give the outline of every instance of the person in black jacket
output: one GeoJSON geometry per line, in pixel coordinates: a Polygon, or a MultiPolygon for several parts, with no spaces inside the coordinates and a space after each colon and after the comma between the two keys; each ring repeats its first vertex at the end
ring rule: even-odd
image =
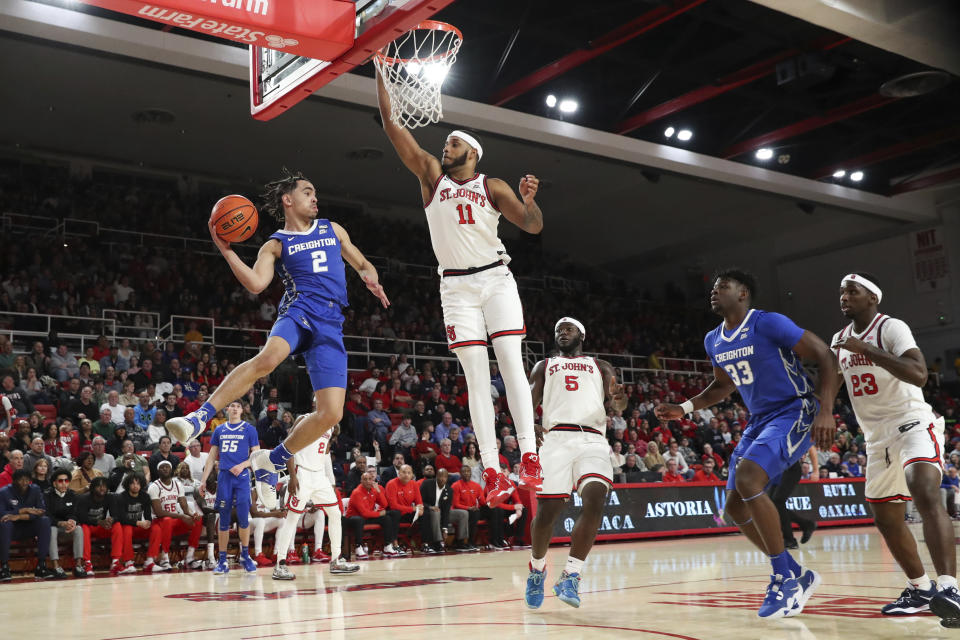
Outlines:
{"type": "Polygon", "coordinates": [[[36,538],[38,542],[37,556],[39,561],[34,576],[42,580],[56,577],[55,573],[47,567],[46,562],[49,550],[50,538],[50,521],[47,516],[42,492],[38,487],[31,485],[30,474],[21,468],[13,473],[13,483],[0,491],[0,581],[8,581],[12,578],[8,563],[11,542],[15,539],[19,540],[36,538]]]}
{"type": "Polygon", "coordinates": [[[113,538],[113,528],[115,521],[111,514],[112,495],[108,494],[108,483],[105,477],[99,476],[92,479],[87,492],[79,495],[77,506],[77,516],[83,530],[84,540],[84,550],[83,557],[85,569],[89,568],[88,575],[92,575],[91,550],[91,541],[95,538],[113,538]]]}
{"type": "MultiPolygon", "coordinates": [[[[434,479],[432,465],[425,465],[424,470],[424,478],[419,486],[425,510],[424,517],[429,518],[434,541],[431,545],[425,542],[423,552],[428,553],[444,551],[444,537],[441,530],[448,526],[453,495],[449,479],[449,472],[445,469],[441,468],[434,479]]],[[[467,522],[460,524],[461,530],[465,531],[467,522]]]]}
{"type": "Polygon", "coordinates": [[[133,545],[133,537],[143,537],[145,531],[149,531],[151,545],[161,536],[161,528],[152,520],[152,502],[146,490],[146,478],[138,473],[125,475],[122,482],[123,491],[114,496],[111,512],[115,521],[113,528],[112,561],[110,571],[111,576],[135,573],[133,545]]]}
{"type": "Polygon", "coordinates": [[[59,564],[59,540],[60,534],[71,537],[73,544],[73,555],[75,563],[74,572],[75,577],[81,578],[87,576],[86,569],[83,565],[84,538],[82,529],[77,520],[77,496],[68,486],[71,479],[71,473],[63,468],[57,468],[51,475],[52,486],[45,491],[44,497],[51,528],[50,551],[50,558],[53,564],[53,570],[57,578],[66,578],[66,574],[59,564]]]}

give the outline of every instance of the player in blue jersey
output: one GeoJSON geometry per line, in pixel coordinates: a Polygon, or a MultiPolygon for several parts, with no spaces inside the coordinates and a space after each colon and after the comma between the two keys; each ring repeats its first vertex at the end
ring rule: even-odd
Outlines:
{"type": "Polygon", "coordinates": [[[750,308],[756,289],[754,276],[741,270],[731,269],[716,273],[710,300],[712,310],[723,317],[723,323],[705,336],[704,347],[713,365],[714,379],[701,394],[681,404],[662,404],[654,410],[660,420],[676,420],[693,411],[713,406],[738,390],[752,416],[730,459],[726,513],[748,538],[770,557],[773,569],[766,596],[758,612],[761,618],[789,617],[799,613],[821,580],[813,570],[803,570],[785,549],[777,509],[765,491],[766,487],[805,454],[811,446],[811,429],[818,440],[825,435],[832,440],[837,428],[831,411],[840,380],[829,347],[815,335],[800,328],[783,315],[750,308]],[[815,361],[820,369],[817,391],[801,365],[801,358],[815,361]]]}
{"type": "Polygon", "coordinates": [[[345,229],[333,221],[319,219],[316,192],[312,183],[301,175],[287,172],[283,178],[267,185],[265,210],[283,223],[283,228],[271,235],[261,248],[253,268],[246,265],[227,243],[218,238],[211,224],[211,237],[241,284],[251,293],[258,294],[268,286],[276,273],[283,281],[285,292],[278,309],[278,316],[265,346],[258,354],[231,371],[208,400],[196,412],[165,422],[168,432],[185,444],[205,431],[207,421],[229,402],[245,394],[258,378],[268,375],[290,355],[303,354],[315,395],[315,409],[292,430],[285,441],[271,451],[262,450],[251,459],[261,501],[269,509],[275,508],[277,474],[297,451],[312,443],[341,420],[344,405],[347,374],[347,357],[342,338],[343,309],[347,304],[345,261],[354,268],[371,292],[388,308],[389,303],[375,268],[352,242],[345,229]]]}
{"type": "Polygon", "coordinates": [[[231,509],[236,508],[242,565],[247,572],[256,572],[257,564],[250,558],[248,550],[250,533],[249,524],[250,502],[250,456],[260,450],[257,432],[254,426],[241,419],[243,409],[240,400],[234,400],[227,406],[227,421],[215,428],[211,441],[211,446],[200,483],[201,496],[205,493],[207,481],[215,462],[219,459],[219,471],[217,479],[217,495],[215,507],[219,515],[218,543],[219,549],[218,562],[213,571],[216,575],[228,574],[227,551],[231,521],[231,509]]]}

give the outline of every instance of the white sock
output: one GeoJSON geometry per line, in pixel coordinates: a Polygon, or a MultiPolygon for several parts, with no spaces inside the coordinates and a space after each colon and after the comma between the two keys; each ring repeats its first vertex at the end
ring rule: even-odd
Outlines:
{"type": "Polygon", "coordinates": [[[331,550],[330,554],[331,558],[331,562],[334,562],[340,557],[342,545],[342,519],[338,506],[335,505],[331,507],[324,507],[324,510],[329,518],[328,529],[331,550]]]}
{"type": "Polygon", "coordinates": [[[188,546],[185,559],[185,562],[189,563],[194,560],[195,552],[196,551],[195,547],[188,546]]]}
{"type": "Polygon", "coordinates": [[[584,565],[585,561],[568,556],[565,568],[565,572],[569,574],[580,574],[584,565]]]}
{"type": "MultiPolygon", "coordinates": [[[[496,447],[495,420],[493,404],[489,391],[491,380],[487,348],[482,346],[466,346],[455,350],[464,372],[469,393],[469,410],[477,440],[478,448],[484,468],[492,468],[499,470],[499,457],[496,447]]],[[[528,403],[532,412],[532,399],[530,399],[528,390],[528,403]]]]}
{"type": "Polygon", "coordinates": [[[530,564],[533,569],[539,571],[543,571],[546,565],[546,561],[545,557],[537,559],[531,555],[530,564]]]}
{"type": "Polygon", "coordinates": [[[152,557],[147,557],[145,560],[144,565],[146,566],[151,564],[155,564],[155,559],[152,557]]]}
{"type": "Polygon", "coordinates": [[[300,515],[289,509],[288,512],[276,535],[275,542],[275,554],[278,559],[285,559],[287,554],[292,550],[292,546],[296,535],[297,525],[300,515]]]}
{"type": "Polygon", "coordinates": [[[213,559],[215,554],[214,549],[214,543],[207,543],[206,547],[207,553],[207,558],[208,560],[213,559]]]}
{"type": "Polygon", "coordinates": [[[933,586],[933,582],[925,572],[921,577],[908,579],[908,582],[911,587],[923,591],[929,591],[933,586]]]}
{"type": "Polygon", "coordinates": [[[321,508],[314,514],[316,518],[313,528],[314,534],[314,551],[322,549],[322,544],[326,522],[326,508],[321,508]]]}
{"type": "Polygon", "coordinates": [[[510,411],[517,434],[517,440],[521,454],[536,453],[536,443],[531,390],[524,368],[522,356],[522,336],[504,336],[493,340],[493,346],[499,369],[504,381],[510,411]]]}
{"type": "Polygon", "coordinates": [[[938,590],[944,590],[948,588],[952,587],[957,590],[958,584],[956,577],[946,575],[942,575],[937,577],[936,581],[938,590]]]}

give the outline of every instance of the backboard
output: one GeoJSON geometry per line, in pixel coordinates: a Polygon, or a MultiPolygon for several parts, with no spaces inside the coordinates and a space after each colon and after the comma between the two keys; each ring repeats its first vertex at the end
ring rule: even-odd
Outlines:
{"type": "Polygon", "coordinates": [[[415,25],[433,15],[455,0],[356,0],[356,32],[353,46],[340,56],[330,60],[315,60],[279,50],[250,45],[250,96],[251,114],[255,119],[266,121],[279,115],[340,75],[367,61],[380,49],[405,33],[415,25]]]}

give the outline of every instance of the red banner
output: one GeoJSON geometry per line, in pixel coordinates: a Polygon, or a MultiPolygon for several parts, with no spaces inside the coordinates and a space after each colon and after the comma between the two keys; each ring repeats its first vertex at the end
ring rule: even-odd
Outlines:
{"type": "Polygon", "coordinates": [[[133,0],[81,0],[85,3],[180,28],[187,29],[241,43],[261,46],[320,60],[334,60],[353,46],[355,32],[355,3],[351,0],[160,0],[159,5],[133,0]]]}

